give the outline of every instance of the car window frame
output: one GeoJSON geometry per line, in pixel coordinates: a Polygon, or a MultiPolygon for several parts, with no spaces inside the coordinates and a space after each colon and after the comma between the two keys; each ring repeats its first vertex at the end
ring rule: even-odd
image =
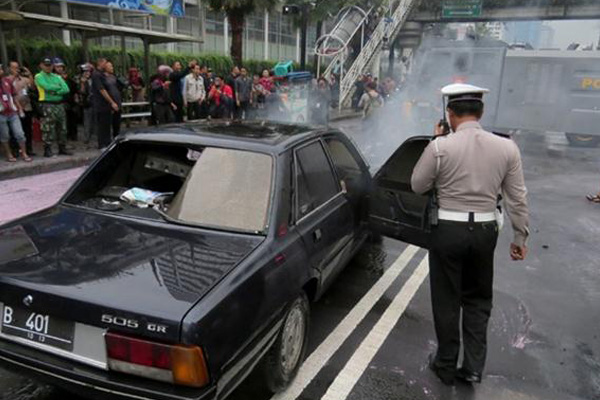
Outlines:
{"type": "Polygon", "coordinates": [[[156,223],[163,223],[169,226],[183,226],[221,232],[267,236],[269,232],[275,217],[273,213],[275,209],[278,173],[278,156],[271,152],[258,149],[249,149],[239,146],[231,146],[219,144],[184,143],[163,141],[159,140],[145,140],[124,139],[113,141],[107,150],[104,151],[78,178],[58,201],[57,204],[91,213],[98,214],[135,221],[142,221],[156,223]],[[125,214],[117,214],[113,212],[89,208],[81,205],[67,202],[67,200],[90,174],[92,170],[100,164],[105,157],[119,145],[123,145],[127,143],[148,143],[156,145],[169,145],[185,147],[200,147],[205,148],[210,147],[228,150],[235,150],[251,152],[263,154],[272,158],[272,165],[269,203],[266,212],[266,219],[263,231],[255,231],[231,228],[227,228],[205,224],[183,223],[176,223],[172,221],[164,221],[160,219],[142,217],[125,214]]]}
{"type": "MultiPolygon", "coordinates": [[[[358,168],[362,174],[370,175],[369,169],[369,165],[358,148],[355,142],[350,138],[337,131],[330,131],[321,137],[321,138],[330,162],[333,166],[334,170],[337,175],[337,168],[333,159],[330,148],[328,147],[327,140],[335,140],[343,144],[355,163],[357,164],[358,168]]],[[[341,179],[338,175],[338,181],[341,179]]]]}
{"type": "Polygon", "coordinates": [[[316,213],[328,205],[337,198],[344,195],[338,176],[329,154],[321,137],[320,137],[300,144],[293,148],[293,170],[292,168],[293,177],[292,182],[294,186],[293,189],[294,196],[293,201],[293,210],[294,225],[297,225],[307,218],[316,213]],[[337,191],[333,196],[303,216],[299,216],[299,206],[298,199],[299,195],[298,190],[298,159],[297,152],[303,148],[315,143],[319,143],[328,163],[331,172],[334,179],[337,191]]]}

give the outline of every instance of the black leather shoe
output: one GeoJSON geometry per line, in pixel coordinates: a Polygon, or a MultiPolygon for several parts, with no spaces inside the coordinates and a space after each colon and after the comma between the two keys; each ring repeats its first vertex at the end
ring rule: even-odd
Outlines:
{"type": "Polygon", "coordinates": [[[461,368],[457,371],[456,376],[456,378],[464,382],[469,383],[481,383],[482,377],[480,373],[472,372],[466,369],[462,368],[461,368]]]}
{"type": "Polygon", "coordinates": [[[453,386],[455,382],[453,373],[452,375],[442,370],[435,365],[435,353],[430,353],[428,360],[428,365],[430,370],[432,370],[441,381],[444,384],[448,386],[453,386]]]}

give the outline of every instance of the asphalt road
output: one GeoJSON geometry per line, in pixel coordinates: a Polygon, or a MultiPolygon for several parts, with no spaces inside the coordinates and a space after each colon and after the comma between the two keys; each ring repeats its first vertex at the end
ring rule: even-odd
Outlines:
{"type": "MultiPolygon", "coordinates": [[[[522,151],[530,202],[532,235],[528,260],[518,263],[510,261],[508,249],[512,233],[508,225],[501,234],[496,255],[495,300],[489,332],[488,361],[483,383],[474,387],[460,385],[450,388],[442,385],[427,368],[427,356],[435,347],[427,274],[426,251],[389,239],[367,244],[321,300],[311,310],[311,331],[307,359],[292,387],[279,396],[271,397],[261,389],[253,375],[231,396],[231,400],[361,400],[444,399],[503,400],[541,400],[600,399],[600,260],[597,242],[600,237],[600,204],[589,203],[583,195],[597,190],[600,183],[600,149],[570,148],[561,134],[520,133],[516,138],[522,151]]],[[[70,170],[47,175],[0,182],[0,222],[52,203],[81,170],[70,170]]],[[[337,124],[351,134],[375,170],[405,137],[387,132],[367,132],[356,119],[337,124]]],[[[0,399],[13,400],[78,399],[0,370],[0,399]]]]}

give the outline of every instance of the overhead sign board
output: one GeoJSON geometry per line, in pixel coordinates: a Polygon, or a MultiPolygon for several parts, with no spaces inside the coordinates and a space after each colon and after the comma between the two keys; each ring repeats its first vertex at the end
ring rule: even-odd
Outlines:
{"type": "Polygon", "coordinates": [[[168,15],[178,17],[184,16],[184,11],[183,0],[69,0],[70,2],[77,3],[84,3],[96,5],[116,8],[124,10],[140,11],[160,15],[168,15]]]}
{"type": "Polygon", "coordinates": [[[443,3],[442,14],[442,18],[463,18],[480,17],[482,10],[482,4],[483,0],[444,0],[443,3]]]}

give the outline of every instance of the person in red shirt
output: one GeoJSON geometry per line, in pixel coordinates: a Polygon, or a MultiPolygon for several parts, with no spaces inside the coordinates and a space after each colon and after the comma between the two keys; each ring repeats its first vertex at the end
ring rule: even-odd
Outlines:
{"type": "MultiPolygon", "coordinates": [[[[16,158],[12,154],[9,144],[10,135],[12,134],[14,138],[18,143],[20,148],[20,153],[24,161],[32,161],[27,153],[25,143],[25,136],[23,131],[19,114],[23,114],[20,104],[15,101],[16,92],[11,79],[5,77],[0,80],[0,142],[8,162],[16,162],[16,158]]],[[[0,77],[5,73],[0,63],[0,77]]]]}
{"type": "Polygon", "coordinates": [[[271,76],[270,78],[270,74],[269,70],[265,69],[262,73],[262,77],[260,78],[259,82],[263,87],[267,93],[270,93],[273,86],[273,82],[271,76]]]}
{"type": "Polygon", "coordinates": [[[233,91],[231,87],[225,83],[222,77],[216,77],[213,85],[209,93],[208,98],[211,104],[210,109],[210,116],[213,118],[221,118],[229,116],[231,112],[233,103],[233,91]]]}

